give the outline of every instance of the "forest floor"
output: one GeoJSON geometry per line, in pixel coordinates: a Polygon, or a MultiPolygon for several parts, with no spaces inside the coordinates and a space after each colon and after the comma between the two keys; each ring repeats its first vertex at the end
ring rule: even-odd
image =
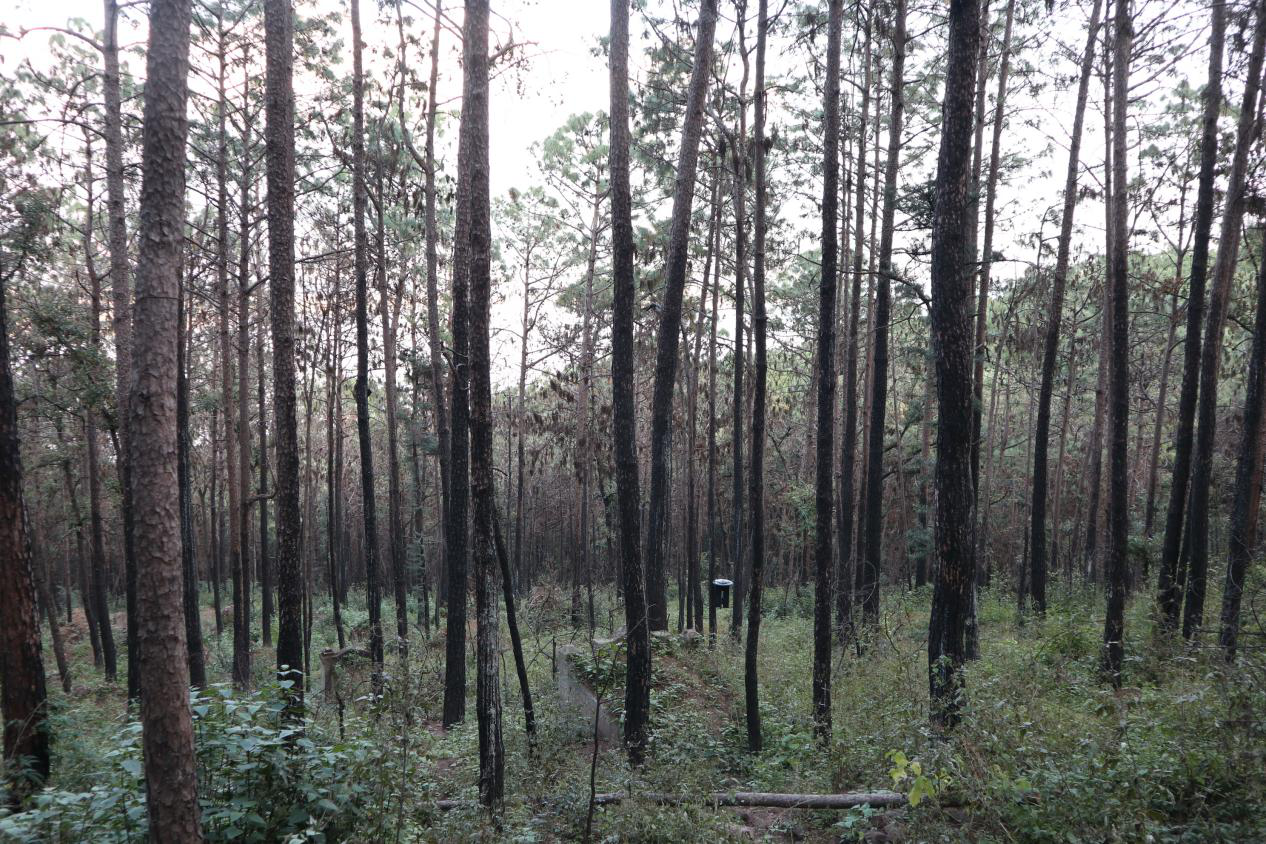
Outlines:
{"type": "MultiPolygon", "coordinates": [[[[205,828],[212,841],[553,841],[586,839],[591,773],[596,793],[654,791],[699,798],[673,807],[633,799],[594,808],[589,837],[595,841],[1266,841],[1266,659],[1259,628],[1234,668],[1226,668],[1215,649],[1161,646],[1153,641],[1149,601],[1139,595],[1128,610],[1126,687],[1117,693],[1098,675],[1103,597],[1095,592],[1056,590],[1046,618],[1019,621],[1011,595],[985,592],[980,605],[981,658],[968,666],[965,718],[951,738],[928,726],[926,641],[929,589],[887,596],[878,626],[846,653],[834,652],[833,740],[826,750],[814,743],[810,718],[812,589],[767,591],[759,664],[764,751],[746,751],[741,644],[729,636],[729,612],[719,612],[722,629],[714,646],[674,635],[657,638],[653,649],[652,736],[646,766],[631,770],[619,745],[592,742],[592,726],[560,706],[553,673],[558,650],[570,642],[581,652],[576,666],[618,714],[622,700],[623,656],[619,643],[597,647],[568,623],[566,594],[538,588],[520,606],[538,726],[537,746],[530,754],[507,635],[502,633],[506,806],[495,821],[476,807],[478,764],[471,626],[467,723],[445,733],[438,722],[443,690],[443,636],[415,633],[406,669],[389,653],[387,693],[372,702],[365,667],[349,667],[338,684],[343,705],[323,699],[319,652],[336,644],[327,606],[319,606],[313,637],[309,727],[298,740],[275,720],[272,649],[260,645],[254,655],[259,691],[236,693],[227,684],[232,632],[215,637],[213,613],[205,616],[209,671],[217,684],[194,698],[205,828]],[[705,795],[733,791],[816,793],[892,789],[918,798],[918,805],[886,810],[828,811],[716,808],[705,795]],[[438,808],[440,799],[460,801],[451,811],[438,808]]],[[[141,841],[144,836],[138,726],[129,717],[121,684],[105,684],[93,669],[85,632],[70,625],[68,636],[76,685],[69,697],[54,688],[55,782],[30,813],[0,819],[0,841],[141,841]]],[[[608,635],[619,616],[612,594],[597,594],[598,636],[608,635]]],[[[344,616],[354,642],[366,619],[355,594],[344,616]]]]}

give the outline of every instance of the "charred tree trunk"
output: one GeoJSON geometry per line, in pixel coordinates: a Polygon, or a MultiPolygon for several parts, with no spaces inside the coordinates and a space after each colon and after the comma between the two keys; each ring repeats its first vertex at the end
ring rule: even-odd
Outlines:
{"type": "MultiPolygon", "coordinates": [[[[439,49],[441,26],[441,5],[436,3],[434,13],[426,130],[425,169],[424,176],[427,332],[433,408],[437,434],[442,523],[447,526],[452,484],[451,463],[451,431],[444,387],[444,358],[438,304],[438,228],[436,204],[435,143],[439,49]]],[[[441,574],[447,573],[447,529],[441,531],[444,551],[439,570],[441,574]]],[[[436,612],[446,593],[445,582],[439,580],[436,612]]]]}
{"type": "Polygon", "coordinates": [[[190,457],[188,351],[192,333],[189,329],[184,277],[181,273],[178,307],[176,416],[177,420],[177,463],[181,536],[182,600],[191,684],[198,688],[206,687],[207,681],[202,636],[193,520],[190,457]]]}
{"type": "Polygon", "coordinates": [[[1191,556],[1187,579],[1183,619],[1183,634],[1186,640],[1196,636],[1202,625],[1208,566],[1210,506],[1213,455],[1217,421],[1217,391],[1222,341],[1233,276],[1236,268],[1245,201],[1245,186],[1249,152],[1256,141],[1254,129],[1266,38],[1266,8],[1258,1],[1254,35],[1238,122],[1235,148],[1227,179],[1227,189],[1205,331],[1205,343],[1201,351],[1198,421],[1191,485],[1191,556]]]}
{"type": "Polygon", "coordinates": [[[1212,4],[1209,50],[1209,75],[1203,94],[1200,164],[1194,225],[1184,344],[1184,370],[1180,389],[1174,445],[1174,464],[1158,578],[1159,625],[1164,632],[1176,631],[1182,599],[1183,583],[1178,576],[1179,560],[1184,544],[1184,524],[1189,496],[1196,408],[1200,383],[1201,341],[1209,260],[1209,245],[1215,208],[1214,183],[1218,157],[1218,120],[1222,103],[1222,72],[1226,17],[1226,4],[1212,4]]]}
{"type": "Polygon", "coordinates": [[[490,352],[491,238],[489,183],[489,113],[488,0],[466,0],[463,36],[463,109],[459,140],[459,158],[465,159],[467,193],[457,199],[467,218],[470,301],[470,353],[471,481],[474,516],[472,549],[476,598],[477,644],[477,711],[479,746],[479,802],[490,807],[499,807],[504,797],[504,751],[502,741],[502,710],[498,669],[498,639],[499,617],[496,597],[497,561],[495,543],[495,504],[490,352]]]}
{"type": "MultiPolygon", "coordinates": [[[[813,665],[812,676],[814,733],[820,745],[828,747],[832,732],[831,702],[832,614],[834,567],[831,520],[833,497],[832,478],[835,393],[835,316],[837,308],[838,258],[837,226],[838,218],[839,53],[842,24],[841,0],[832,0],[828,15],[827,77],[824,88],[824,176],[821,229],[822,256],[816,349],[817,379],[815,494],[815,577],[813,665]]],[[[751,714],[749,710],[749,744],[751,748],[751,714]]]]}
{"type": "Polygon", "coordinates": [[[613,261],[612,367],[612,434],[615,469],[620,553],[627,642],[624,738],[631,764],[640,765],[644,760],[648,735],[651,659],[640,547],[640,497],[637,459],[634,384],[634,314],[636,302],[630,175],[629,89],[628,84],[629,0],[612,0],[609,63],[610,85],[610,122],[609,169],[611,186],[613,261]]]}
{"type": "Polygon", "coordinates": [[[905,57],[906,9],[904,0],[896,0],[892,33],[893,53],[891,72],[890,113],[878,262],[879,274],[874,313],[874,338],[866,485],[865,559],[859,561],[864,575],[859,580],[862,593],[858,599],[867,623],[874,624],[879,620],[879,581],[882,557],[883,522],[884,434],[887,409],[889,324],[891,316],[891,286],[894,275],[892,260],[898,174],[904,113],[903,77],[905,57]]]}
{"type": "Polygon", "coordinates": [[[970,154],[973,118],[973,99],[980,34],[978,0],[950,0],[945,99],[942,108],[942,130],[935,187],[936,199],[933,219],[931,328],[937,366],[938,405],[935,530],[936,572],[928,642],[931,713],[934,724],[950,728],[959,722],[966,626],[974,580],[972,521],[973,483],[971,469],[973,393],[972,365],[973,349],[972,318],[973,259],[968,232],[974,224],[969,214],[970,154]]]}
{"type": "MultiPolygon", "coordinates": [[[[754,387],[749,498],[751,513],[751,553],[752,557],[745,657],[745,694],[748,747],[751,752],[759,753],[763,744],[759,709],[758,654],[765,555],[764,453],[766,432],[767,358],[767,321],[765,301],[766,214],[767,201],[765,131],[767,93],[765,87],[765,61],[768,20],[767,0],[758,0],[756,61],[754,146],[755,185],[754,259],[753,274],[754,387]]],[[[826,84],[824,94],[826,151],[824,155],[823,276],[837,277],[834,254],[829,266],[826,260],[827,251],[835,252],[838,169],[840,35],[843,0],[832,0],[826,84]]],[[[830,589],[824,595],[820,635],[829,653],[831,638],[830,589]]],[[[824,462],[829,472],[832,463],[828,457],[824,462]]],[[[833,421],[834,401],[830,405],[833,421]]]]}
{"type": "Polygon", "coordinates": [[[855,476],[856,472],[858,354],[865,232],[867,129],[869,122],[872,75],[871,39],[872,13],[867,3],[863,32],[863,57],[864,67],[856,162],[855,224],[849,316],[843,403],[844,411],[843,440],[841,449],[840,519],[838,524],[839,560],[836,581],[836,623],[841,639],[848,635],[848,629],[851,625],[853,597],[851,586],[854,580],[853,568],[856,564],[854,553],[855,476]]]}
{"type": "Polygon", "coordinates": [[[359,0],[351,0],[351,15],[353,50],[353,127],[352,148],[354,243],[357,373],[354,390],[357,414],[357,429],[360,462],[367,598],[369,621],[369,650],[374,669],[374,691],[381,692],[383,663],[379,558],[374,470],[368,401],[369,388],[368,371],[368,245],[366,228],[367,198],[365,171],[362,50],[359,0]]]}
{"type": "Polygon", "coordinates": [[[1133,28],[1128,1],[1118,0],[1115,7],[1113,36],[1112,173],[1111,225],[1109,235],[1113,241],[1110,257],[1110,277],[1112,312],[1110,390],[1110,440],[1109,551],[1105,568],[1107,607],[1105,622],[1105,668],[1114,687],[1120,688],[1124,630],[1124,607],[1127,589],[1128,539],[1129,532],[1128,469],[1129,356],[1128,339],[1129,318],[1128,307],[1129,195],[1126,126],[1129,93],[1128,84],[1133,28]]]}
{"type": "Polygon", "coordinates": [[[670,456],[669,431],[679,355],[680,330],[687,265],[690,226],[700,143],[717,14],[717,0],[702,0],[678,160],[665,269],[664,297],[660,309],[651,415],[649,512],[646,542],[646,571],[649,625],[652,630],[667,630],[667,609],[664,544],[668,493],[667,475],[670,456]]]}

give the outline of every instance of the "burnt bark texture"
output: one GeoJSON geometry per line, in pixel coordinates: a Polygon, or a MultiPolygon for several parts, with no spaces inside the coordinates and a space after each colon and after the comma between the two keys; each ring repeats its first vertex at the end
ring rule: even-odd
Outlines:
{"type": "Polygon", "coordinates": [[[351,19],[353,46],[353,113],[352,146],[355,303],[357,370],[354,391],[357,419],[363,522],[363,534],[369,631],[369,650],[374,669],[374,689],[381,692],[383,664],[383,637],[381,621],[381,595],[374,467],[368,400],[369,389],[368,286],[368,241],[366,228],[367,198],[364,140],[364,84],[359,1],[351,0],[351,19]]]}
{"type": "Polygon", "coordinates": [[[634,314],[636,303],[631,195],[628,64],[630,0],[611,0],[611,30],[609,56],[610,94],[610,133],[609,156],[613,253],[612,374],[612,444],[615,469],[619,553],[626,626],[626,688],[624,726],[624,739],[631,764],[640,765],[645,757],[648,734],[651,661],[647,612],[640,547],[640,498],[637,454],[634,385],[634,314]]]}
{"type": "Polygon", "coordinates": [[[978,0],[950,0],[945,94],[942,109],[942,129],[935,185],[931,264],[931,322],[933,349],[936,355],[938,419],[937,434],[934,592],[928,639],[929,679],[932,721],[943,728],[957,724],[961,704],[962,666],[966,656],[966,624],[971,607],[974,572],[971,456],[973,399],[973,301],[974,256],[969,234],[974,222],[970,212],[971,148],[974,115],[973,102],[980,33],[978,0]]]}
{"type": "Polygon", "coordinates": [[[1120,687],[1124,640],[1124,608],[1126,600],[1129,529],[1128,437],[1129,383],[1128,311],[1129,195],[1126,125],[1129,97],[1128,86],[1133,24],[1128,2],[1117,0],[1113,28],[1112,181],[1109,271],[1111,306],[1111,324],[1109,396],[1110,421],[1109,434],[1109,502],[1108,509],[1109,545],[1105,568],[1107,595],[1104,638],[1104,667],[1114,687],[1120,687]]]}
{"type": "Polygon", "coordinates": [[[858,598],[866,623],[877,623],[879,608],[879,581],[882,562],[883,516],[884,441],[888,384],[889,325],[891,317],[891,286],[895,273],[892,262],[898,175],[904,114],[903,78],[906,47],[906,8],[904,0],[896,0],[893,20],[889,131],[885,167],[878,262],[879,272],[873,319],[874,327],[873,362],[866,483],[865,559],[859,560],[863,575],[857,580],[862,591],[858,598]]]}
{"type": "Polygon", "coordinates": [[[1201,347],[1210,241],[1215,207],[1215,174],[1218,156],[1218,122],[1222,101],[1222,71],[1227,7],[1222,2],[1211,5],[1208,77],[1203,93],[1199,170],[1191,262],[1187,300],[1183,358],[1184,364],[1173,443],[1174,461],[1158,577],[1159,626],[1162,631],[1171,632],[1177,629],[1184,585],[1178,575],[1189,493],[1196,407],[1199,391],[1201,347]]]}
{"type": "MultiPolygon", "coordinates": [[[[749,751],[760,752],[763,743],[759,707],[758,655],[766,543],[765,526],[764,454],[766,433],[767,359],[767,323],[765,295],[766,220],[767,204],[765,130],[766,113],[765,64],[768,19],[767,0],[759,0],[757,26],[754,143],[755,191],[753,292],[754,388],[751,436],[751,465],[749,475],[752,568],[748,591],[749,605],[744,666],[746,718],[749,751]]],[[[838,178],[838,95],[841,0],[833,0],[830,36],[835,47],[828,46],[827,77],[824,98],[827,113],[825,139],[830,148],[824,155],[826,182],[824,201],[829,197],[832,214],[823,213],[823,230],[831,229],[833,238],[838,178]]],[[[823,637],[829,647],[831,639],[829,593],[823,637]]],[[[833,260],[829,271],[834,278],[836,271],[833,260]]],[[[829,272],[824,259],[823,273],[829,272]]]]}
{"type": "Polygon", "coordinates": [[[463,105],[458,154],[464,153],[467,170],[466,195],[470,298],[470,352],[471,482],[474,516],[472,536],[477,634],[477,712],[479,747],[479,801],[488,807],[499,807],[504,797],[504,751],[502,739],[502,709],[499,681],[497,571],[491,382],[491,365],[489,341],[491,282],[491,234],[489,180],[489,76],[488,35],[489,5],[487,0],[466,0],[463,39],[463,105]]]}
{"type": "Polygon", "coordinates": [[[672,214],[667,251],[663,300],[660,305],[651,415],[649,510],[645,554],[648,618],[651,630],[667,630],[667,597],[664,552],[664,535],[667,524],[668,476],[673,395],[678,367],[681,318],[689,248],[689,238],[700,142],[717,16],[717,0],[703,0],[700,10],[680,148],[677,161],[672,214]]]}
{"type": "Polygon", "coordinates": [[[1256,21],[1237,126],[1235,146],[1227,177],[1226,195],[1204,334],[1205,343],[1201,350],[1198,422],[1192,471],[1189,521],[1191,533],[1190,558],[1183,611],[1183,637],[1189,639],[1196,636],[1202,625],[1209,561],[1209,540],[1210,502],[1217,417],[1217,395],[1223,336],[1237,261],[1245,206],[1245,188],[1250,152],[1255,141],[1255,126],[1266,36],[1266,4],[1257,2],[1256,21]]]}

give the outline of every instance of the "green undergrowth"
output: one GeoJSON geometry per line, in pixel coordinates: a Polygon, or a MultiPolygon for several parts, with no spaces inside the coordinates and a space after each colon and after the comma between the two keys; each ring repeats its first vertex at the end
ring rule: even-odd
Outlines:
{"type": "MultiPolygon", "coordinates": [[[[632,799],[595,808],[589,832],[594,841],[869,840],[1043,842],[1265,840],[1266,657],[1250,634],[1238,663],[1228,668],[1214,649],[1155,641],[1148,600],[1139,597],[1129,606],[1124,689],[1115,693],[1099,674],[1103,598],[1098,593],[1055,589],[1046,617],[1019,621],[1011,595],[985,592],[980,603],[981,657],[967,666],[962,724],[947,737],[928,723],[926,639],[929,591],[887,595],[878,624],[833,655],[833,733],[828,748],[815,742],[810,714],[811,589],[767,590],[759,660],[762,752],[748,752],[744,711],[742,643],[731,637],[725,611],[716,641],[653,637],[652,732],[646,765],[631,770],[620,747],[599,744],[595,761],[591,725],[560,709],[552,677],[562,644],[574,644],[573,666],[617,718],[624,702],[624,644],[591,645],[587,632],[572,630],[560,596],[539,588],[522,600],[521,611],[538,734],[530,750],[506,633],[501,678],[507,790],[504,810],[493,818],[477,807],[478,747],[471,664],[466,723],[446,732],[438,726],[443,676],[443,635],[415,631],[406,662],[389,653],[387,692],[375,701],[363,680],[337,702],[323,699],[318,668],[305,732],[291,734],[281,718],[280,691],[268,678],[273,652],[261,646],[256,655],[258,690],[246,694],[220,684],[193,696],[204,828],[210,841],[554,841],[586,838],[591,770],[596,793],[657,791],[700,797],[696,804],[667,806],[632,799]],[[901,790],[914,805],[897,810],[836,812],[725,809],[708,806],[705,795],[725,791],[832,792],[881,788],[901,790]],[[437,800],[459,801],[442,811],[437,800]]],[[[23,813],[0,818],[0,841],[142,841],[146,838],[139,728],[116,686],[96,680],[84,642],[72,642],[78,691],[53,698],[54,779],[23,813]]],[[[313,653],[335,642],[327,607],[318,603],[313,653]]],[[[598,594],[599,637],[620,614],[613,594],[598,594]]],[[[226,636],[208,643],[218,673],[226,636]]]]}

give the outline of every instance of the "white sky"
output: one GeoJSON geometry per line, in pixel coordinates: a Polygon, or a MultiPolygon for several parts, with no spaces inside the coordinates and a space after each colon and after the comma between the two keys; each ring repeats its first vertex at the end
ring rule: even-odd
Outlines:
{"type": "MultiPolygon", "coordinates": [[[[527,43],[528,71],[498,78],[491,97],[491,178],[494,198],[535,181],[531,147],[551,133],[571,114],[608,108],[608,85],[605,58],[592,52],[609,27],[609,3],[604,0],[498,0],[494,2],[493,43],[504,42],[512,32],[516,43],[527,43]]],[[[1049,142],[1055,147],[1000,190],[995,248],[1021,263],[996,265],[994,276],[1003,279],[1019,274],[1035,252],[1033,245],[1018,238],[1041,230],[1046,237],[1054,236],[1057,214],[1042,224],[1042,213],[1058,203],[1066,160],[1065,145],[1075,85],[1062,90],[1049,89],[1041,98],[1013,96],[1003,151],[1034,155],[1049,142]]],[[[69,18],[82,17],[98,28],[103,17],[100,0],[8,0],[7,27],[63,26],[69,18]]],[[[1039,24],[1081,53],[1087,10],[1062,6],[1039,24]]],[[[1096,78],[1092,83],[1083,156],[1087,168],[1098,169],[1102,156],[1101,86],[1096,78]]],[[[453,34],[444,32],[439,97],[453,108],[460,89],[460,74],[453,34]]],[[[32,34],[22,41],[0,40],[1,71],[28,57],[36,66],[47,59],[41,34],[32,34]]],[[[1102,238],[1103,205],[1093,200],[1081,202],[1077,215],[1082,245],[1095,251],[1102,238]]],[[[1052,44],[1022,54],[1041,73],[1075,76],[1076,66],[1052,44]]],[[[396,46],[396,28],[377,26],[377,0],[361,0],[368,47],[396,46]]],[[[1136,0],[1140,17],[1162,13],[1179,20],[1193,12],[1200,21],[1207,14],[1202,5],[1171,4],[1164,0],[1136,0]]],[[[494,329],[516,326],[521,303],[511,288],[493,313],[494,329]]],[[[803,51],[791,53],[788,40],[771,43],[770,76],[786,72],[789,62],[804,62],[803,51]]],[[[430,44],[430,9],[427,0],[416,0],[417,6],[405,5],[416,35],[430,44]]],[[[783,213],[796,215],[795,226],[811,237],[818,227],[814,210],[789,201],[783,213]]],[[[516,342],[503,331],[494,348],[502,374],[518,357],[516,342]]],[[[935,142],[930,155],[902,171],[903,184],[930,177],[935,164],[935,142]]],[[[941,32],[929,32],[917,44],[924,53],[908,62],[908,75],[927,60],[927,51],[940,49],[941,32]]],[[[144,39],[143,11],[133,8],[126,13],[137,26],[124,28],[121,39],[135,43],[144,39]]],[[[1202,78],[1204,51],[1183,63],[1182,69],[1197,86],[1202,78]]],[[[732,4],[723,2],[717,41],[732,35],[732,4]]],[[[644,44],[635,20],[631,58],[636,77],[644,44]]],[[[456,131],[449,131],[440,153],[451,163],[456,131]]],[[[410,51],[415,73],[423,76],[425,56],[410,51]]],[[[315,0],[317,8],[345,9],[340,0],[315,0]]],[[[460,22],[460,2],[446,0],[452,17],[460,22]]],[[[774,121],[779,120],[777,92],[770,98],[774,121]]],[[[1017,39],[1034,36],[1035,25],[1016,32],[1017,39]]],[[[350,40],[350,25],[344,16],[344,44],[350,40]]],[[[143,73],[134,57],[130,60],[130,72],[143,73]]],[[[1095,176],[1083,176],[1083,185],[1095,186],[1095,176]]],[[[912,35],[929,22],[912,22],[912,35]]],[[[1149,116],[1141,110],[1132,116],[1145,123],[1149,116]]],[[[852,25],[846,25],[845,44],[852,38],[852,25]]],[[[749,43],[754,43],[753,24],[749,21],[749,43]]],[[[374,60],[367,55],[367,70],[373,72],[374,60]]],[[[1152,93],[1169,85],[1148,85],[1152,93]]],[[[303,79],[296,80],[302,98],[303,79]]],[[[990,99],[997,83],[990,81],[990,99]]],[[[1000,0],[990,4],[1000,12],[1000,0]]]]}

